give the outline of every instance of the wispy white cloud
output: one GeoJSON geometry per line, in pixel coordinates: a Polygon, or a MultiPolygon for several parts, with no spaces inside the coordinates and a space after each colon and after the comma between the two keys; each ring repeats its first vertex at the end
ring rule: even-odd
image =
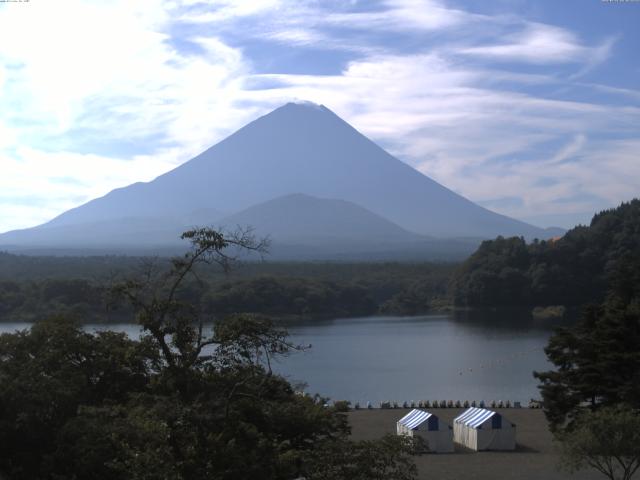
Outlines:
{"type": "Polygon", "coordinates": [[[486,58],[497,61],[520,62],[539,64],[553,64],[573,62],[582,62],[591,67],[605,60],[609,56],[614,40],[609,39],[599,45],[592,47],[584,45],[574,33],[566,29],[551,25],[536,23],[527,23],[523,30],[508,35],[505,42],[494,44],[473,46],[459,49],[458,53],[486,58]]]}
{"type": "Polygon", "coordinates": [[[97,155],[62,151],[54,153],[26,147],[20,147],[10,156],[0,154],[0,163],[2,170],[0,177],[0,213],[0,228],[23,228],[47,221],[63,211],[105,194],[115,188],[139,181],[148,181],[171,168],[179,159],[179,152],[170,150],[160,151],[153,155],[137,155],[125,160],[97,155]]]}
{"type": "Polygon", "coordinates": [[[351,62],[340,75],[328,76],[274,75],[282,87],[253,93],[253,100],[277,103],[287,98],[307,98],[329,105],[363,132],[381,142],[390,150],[431,177],[458,192],[500,212],[518,217],[530,216],[534,213],[580,213],[598,208],[596,196],[602,204],[609,205],[631,197],[638,187],[638,177],[630,174],[629,161],[619,162],[620,158],[631,153],[635,144],[622,143],[618,150],[604,136],[624,132],[632,136],[640,123],[640,108],[543,98],[509,90],[476,86],[486,83],[486,71],[463,67],[436,55],[427,55],[374,57],[351,62]],[[561,144],[553,153],[542,147],[551,143],[561,144]],[[505,202],[504,198],[519,198],[519,202],[505,202]],[[606,171],[607,175],[584,173],[606,171]]]}
{"type": "Polygon", "coordinates": [[[598,45],[592,48],[585,60],[586,60],[580,70],[569,77],[570,80],[574,80],[582,77],[606,61],[610,57],[612,49],[617,39],[613,37],[610,37],[598,45]]]}
{"type": "Polygon", "coordinates": [[[567,160],[575,157],[584,147],[587,141],[587,137],[583,134],[577,134],[567,143],[554,155],[550,159],[545,162],[547,165],[551,165],[561,163],[567,160]]]}
{"type": "Polygon", "coordinates": [[[272,13],[283,7],[286,2],[282,0],[254,0],[248,1],[226,0],[210,0],[206,1],[198,0],[189,0],[181,2],[176,2],[176,6],[180,5],[192,8],[179,15],[178,20],[191,23],[217,23],[235,20],[240,18],[272,13]]]}
{"type": "Polygon", "coordinates": [[[356,29],[372,29],[400,31],[415,30],[433,31],[451,28],[481,17],[461,10],[446,7],[442,2],[434,0],[387,0],[382,3],[383,7],[374,11],[339,13],[330,14],[322,18],[321,22],[356,29]]]}
{"type": "Polygon", "coordinates": [[[0,231],[36,223],[77,204],[79,198],[87,199],[131,182],[155,177],[206,148],[212,140],[219,138],[255,115],[254,109],[234,106],[243,88],[243,78],[248,68],[240,50],[227,45],[214,36],[195,36],[189,40],[200,48],[199,55],[182,55],[170,44],[171,6],[160,1],[144,0],[132,6],[130,2],[86,2],[71,0],[62,4],[38,2],[0,9],[0,61],[5,86],[0,91],[0,154],[2,170],[0,185],[6,198],[10,191],[17,199],[13,206],[24,213],[23,194],[31,191],[50,198],[49,207],[31,207],[31,215],[22,215],[19,223],[6,201],[0,215],[0,231]],[[116,158],[98,151],[113,142],[138,143],[141,151],[152,151],[153,155],[144,158],[134,152],[116,158]],[[78,179],[86,187],[49,185],[45,179],[54,174],[78,179]],[[65,145],[63,154],[49,143],[65,145]],[[98,150],[92,156],[85,153],[93,145],[98,150]]]}
{"type": "Polygon", "coordinates": [[[636,101],[640,101],[640,90],[636,89],[632,89],[616,87],[605,85],[593,83],[578,83],[577,85],[593,89],[602,92],[627,97],[636,101]]]}
{"type": "Polygon", "coordinates": [[[377,3],[264,0],[254,2],[181,0],[99,1],[69,0],[65,2],[32,2],[0,8],[0,167],[0,231],[35,224],[113,188],[153,178],[198,153],[256,116],[294,98],[323,103],[407,162],[461,194],[504,213],[517,216],[585,211],[629,198],[638,192],[637,155],[640,110],[635,90],[576,81],[614,54],[616,33],[603,42],[588,42],[568,28],[531,21],[514,15],[480,15],[433,0],[388,0],[377,3]],[[255,69],[256,53],[248,54],[243,42],[272,42],[304,56],[319,50],[353,52],[348,60],[333,66],[334,75],[277,73],[278,61],[268,76],[255,69]],[[630,107],[545,94],[541,88],[570,88],[575,85],[632,99],[630,107]],[[568,66],[578,73],[566,79],[558,72],[558,66],[568,66]],[[139,145],[134,148],[109,151],[103,145],[118,144],[139,145]],[[515,63],[535,66],[535,72],[511,69],[515,63]]]}

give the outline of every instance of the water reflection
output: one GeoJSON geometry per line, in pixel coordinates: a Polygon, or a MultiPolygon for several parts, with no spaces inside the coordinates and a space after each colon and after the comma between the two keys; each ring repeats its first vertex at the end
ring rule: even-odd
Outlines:
{"type": "Polygon", "coordinates": [[[567,309],[563,318],[535,318],[532,314],[532,309],[514,308],[484,308],[486,309],[458,310],[451,312],[450,317],[453,321],[466,325],[469,328],[512,331],[535,330],[543,331],[547,332],[551,331],[556,327],[569,326],[575,323],[580,313],[578,309],[567,309]]]}

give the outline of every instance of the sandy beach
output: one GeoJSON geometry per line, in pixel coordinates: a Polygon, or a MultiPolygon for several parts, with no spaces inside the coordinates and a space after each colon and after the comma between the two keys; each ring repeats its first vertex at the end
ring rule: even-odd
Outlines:
{"type": "MultiPolygon", "coordinates": [[[[426,454],[415,457],[420,479],[459,480],[457,479],[492,480],[500,479],[537,480],[576,479],[587,480],[605,478],[596,471],[586,470],[571,475],[558,469],[559,461],[558,448],[554,443],[542,410],[524,409],[495,409],[517,426],[517,450],[509,452],[474,452],[456,445],[455,454],[426,454]]],[[[388,433],[395,434],[396,421],[407,413],[410,409],[374,409],[351,411],[348,415],[352,430],[352,437],[357,440],[374,439],[388,433]]],[[[449,423],[465,409],[431,409],[441,420],[449,423]]]]}

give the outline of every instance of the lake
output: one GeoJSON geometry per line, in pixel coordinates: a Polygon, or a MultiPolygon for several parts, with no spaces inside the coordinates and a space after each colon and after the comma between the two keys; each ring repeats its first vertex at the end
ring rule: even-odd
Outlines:
{"type": "MultiPolygon", "coordinates": [[[[407,317],[372,317],[299,322],[290,322],[286,325],[294,342],[313,345],[308,351],[296,353],[278,362],[274,368],[293,382],[303,381],[308,384],[307,391],[312,394],[317,393],[335,400],[348,400],[365,405],[368,400],[376,406],[380,401],[461,400],[502,400],[519,401],[525,404],[532,398],[540,398],[532,371],[550,369],[543,350],[552,331],[553,323],[531,320],[529,313],[514,311],[475,311],[407,317]]],[[[90,330],[111,329],[126,332],[135,338],[140,332],[136,324],[97,325],[91,324],[85,327],[90,330]]],[[[24,323],[0,323],[0,333],[29,327],[24,323]]]]}

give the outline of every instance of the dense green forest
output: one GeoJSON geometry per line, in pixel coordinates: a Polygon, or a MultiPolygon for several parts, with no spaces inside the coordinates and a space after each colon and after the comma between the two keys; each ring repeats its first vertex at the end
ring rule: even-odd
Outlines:
{"type": "MultiPolygon", "coordinates": [[[[377,313],[398,314],[420,314],[446,303],[447,285],[455,264],[421,263],[402,263],[246,262],[237,264],[231,273],[225,274],[212,266],[204,265],[199,268],[198,276],[181,287],[180,295],[186,300],[199,305],[211,315],[235,312],[311,317],[368,315],[377,313]]],[[[34,321],[52,313],[69,315],[87,322],[103,322],[126,321],[131,315],[130,308],[110,295],[111,286],[120,279],[151,269],[159,270],[168,267],[170,259],[109,256],[97,257],[35,257],[0,253],[0,321],[34,321]]]]}
{"type": "Polygon", "coordinates": [[[457,269],[450,284],[450,295],[455,305],[464,306],[537,306],[560,305],[573,306],[602,302],[612,274],[625,264],[640,256],[640,200],[635,199],[614,209],[602,211],[594,216],[589,226],[579,226],[569,231],[561,239],[528,243],[521,238],[501,238],[483,242],[477,251],[457,269]]]}
{"type": "MultiPolygon", "coordinates": [[[[461,265],[449,263],[268,262],[240,262],[230,275],[210,266],[203,266],[195,279],[182,286],[180,294],[187,300],[198,305],[210,315],[235,312],[304,317],[355,316],[378,314],[420,314],[451,305],[462,307],[522,307],[559,305],[576,306],[603,301],[612,270],[640,255],[640,200],[634,200],[619,207],[596,214],[589,226],[578,226],[557,240],[525,242],[522,238],[501,238],[483,242],[476,252],[461,265]]],[[[88,322],[109,322],[125,320],[132,313],[128,307],[110,296],[110,286],[119,279],[138,274],[146,269],[161,269],[169,266],[169,259],[119,256],[75,257],[38,257],[0,253],[0,321],[33,321],[53,312],[70,315],[88,322]]]]}
{"type": "MultiPolygon", "coordinates": [[[[203,479],[236,480],[247,479],[370,480],[413,480],[417,473],[411,454],[426,447],[404,438],[390,435],[375,441],[352,442],[344,408],[326,406],[326,399],[297,393],[288,381],[271,370],[273,359],[305,348],[291,343],[286,332],[264,317],[236,314],[227,316],[210,328],[205,327],[199,306],[178,293],[188,281],[198,280],[197,266],[210,262],[219,266],[227,260],[223,252],[227,243],[222,234],[204,229],[191,235],[192,249],[182,257],[173,258],[167,267],[113,282],[112,293],[128,302],[143,333],[138,341],[116,332],[87,333],[79,324],[63,316],[46,318],[27,330],[0,336],[0,478],[27,480],[63,479],[90,480],[203,479]]],[[[247,248],[255,247],[251,241],[241,244],[247,248]]]]}
{"type": "Polygon", "coordinates": [[[581,317],[575,325],[557,328],[545,349],[548,359],[557,369],[546,372],[538,372],[534,374],[541,382],[540,388],[544,403],[545,412],[553,430],[570,428],[586,404],[592,409],[623,404],[639,409],[640,403],[640,256],[620,264],[610,272],[605,301],[599,305],[591,305],[585,308],[581,317]]]}
{"type": "Polygon", "coordinates": [[[556,441],[561,445],[561,462],[567,470],[574,472],[589,468],[594,469],[612,480],[631,479],[640,467],[640,312],[640,257],[636,256],[625,262],[618,262],[608,273],[607,292],[603,304],[586,306],[579,321],[572,326],[557,328],[544,350],[554,369],[533,374],[539,381],[544,411],[556,441]]]}

